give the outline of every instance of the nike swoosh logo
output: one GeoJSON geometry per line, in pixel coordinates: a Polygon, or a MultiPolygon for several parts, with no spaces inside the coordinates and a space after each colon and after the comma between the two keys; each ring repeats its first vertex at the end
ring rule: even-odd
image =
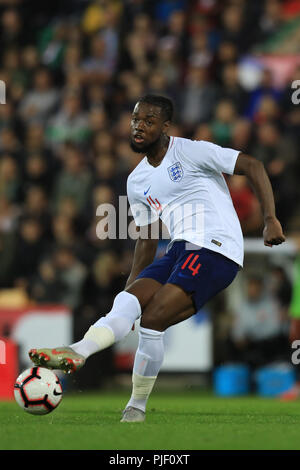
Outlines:
{"type": "Polygon", "coordinates": [[[53,392],[53,393],[55,396],[59,396],[63,394],[59,392],[56,392],[55,388],[53,392]]]}
{"type": "Polygon", "coordinates": [[[144,195],[146,195],[150,189],[151,188],[151,184],[148,189],[145,191],[144,190],[144,195]]]}

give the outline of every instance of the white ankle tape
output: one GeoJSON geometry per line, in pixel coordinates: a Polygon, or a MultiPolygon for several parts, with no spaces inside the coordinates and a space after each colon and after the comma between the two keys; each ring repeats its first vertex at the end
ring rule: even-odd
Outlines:
{"type": "Polygon", "coordinates": [[[142,376],[138,374],[134,373],[133,373],[132,377],[133,389],[132,394],[134,398],[138,400],[142,400],[146,398],[148,398],[151,392],[157,377],[142,376]]]}
{"type": "Polygon", "coordinates": [[[93,341],[99,345],[100,349],[101,350],[106,348],[112,345],[115,341],[115,337],[113,332],[111,328],[102,326],[97,327],[91,326],[84,336],[85,339],[88,339],[93,341]]]}

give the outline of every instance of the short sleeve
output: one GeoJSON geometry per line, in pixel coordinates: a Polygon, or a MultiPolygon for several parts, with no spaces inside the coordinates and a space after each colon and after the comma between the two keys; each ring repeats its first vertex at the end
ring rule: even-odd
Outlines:
{"type": "Polygon", "coordinates": [[[229,148],[225,148],[210,142],[202,141],[190,141],[190,144],[184,148],[184,154],[192,163],[200,169],[208,171],[214,171],[220,173],[233,174],[237,158],[240,152],[240,151],[229,148]]]}
{"type": "Polygon", "coordinates": [[[131,215],[133,216],[136,226],[142,226],[149,225],[159,218],[151,210],[151,208],[137,198],[135,194],[131,184],[127,180],[127,193],[128,199],[130,206],[131,215]]]}

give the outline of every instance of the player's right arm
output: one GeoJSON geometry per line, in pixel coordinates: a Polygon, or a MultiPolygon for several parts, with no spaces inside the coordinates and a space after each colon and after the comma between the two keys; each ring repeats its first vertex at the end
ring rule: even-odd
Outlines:
{"type": "MultiPolygon", "coordinates": [[[[129,287],[134,281],[140,272],[146,267],[152,263],[155,257],[156,252],[158,243],[158,239],[156,238],[152,239],[150,238],[145,238],[139,237],[136,242],[133,261],[131,272],[127,281],[125,288],[129,287]]],[[[149,231],[151,226],[149,225],[149,231]]]]}

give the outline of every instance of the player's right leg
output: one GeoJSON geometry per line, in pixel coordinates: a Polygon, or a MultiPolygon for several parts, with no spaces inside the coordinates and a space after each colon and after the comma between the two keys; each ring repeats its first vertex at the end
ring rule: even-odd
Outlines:
{"type": "Polygon", "coordinates": [[[115,298],[111,311],[107,315],[102,317],[93,325],[89,329],[82,340],[68,347],[32,349],[29,352],[29,357],[36,365],[52,369],[60,369],[67,373],[74,372],[82,367],[89,356],[110,346],[125,337],[130,331],[136,319],[140,317],[142,310],[161,286],[162,284],[153,279],[144,278],[136,280],[126,291],[120,292],[115,298]]]}

